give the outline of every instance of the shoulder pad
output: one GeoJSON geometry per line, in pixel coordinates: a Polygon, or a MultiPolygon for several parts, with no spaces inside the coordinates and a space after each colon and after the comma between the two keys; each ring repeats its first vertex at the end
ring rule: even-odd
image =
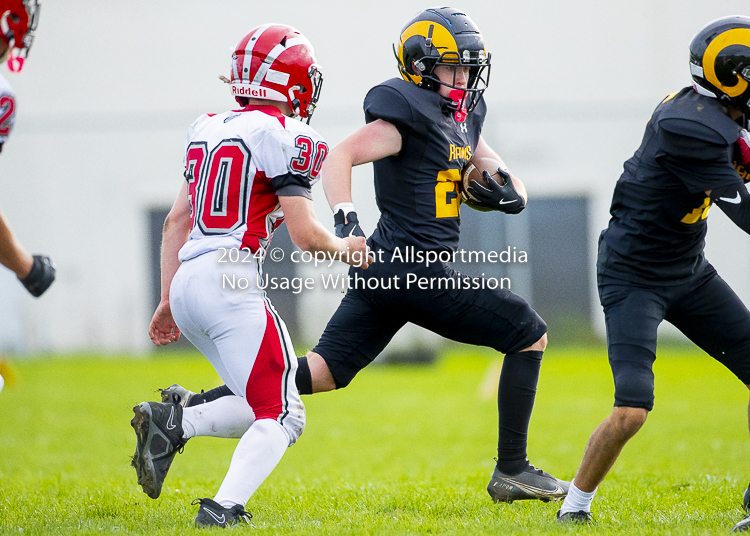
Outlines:
{"type": "Polygon", "coordinates": [[[193,133],[200,124],[216,114],[208,114],[208,113],[200,116],[189,126],[188,131],[188,140],[192,135],[193,133]]]}
{"type": "Polygon", "coordinates": [[[410,82],[397,78],[393,78],[374,87],[367,94],[364,104],[365,115],[368,122],[378,118],[391,122],[403,122],[410,123],[429,122],[438,120],[441,115],[441,106],[443,99],[435,92],[421,88],[410,82]]]}
{"type": "Polygon", "coordinates": [[[294,128],[287,128],[269,129],[260,144],[255,151],[255,157],[260,164],[259,168],[270,178],[288,174],[302,176],[312,184],[318,180],[320,171],[329,151],[328,146],[320,135],[313,129],[307,125],[297,121],[290,121],[294,128]]]}
{"type": "Polygon", "coordinates": [[[662,103],[655,119],[659,127],[677,135],[693,138],[716,144],[734,144],[739,136],[740,126],[725,113],[725,108],[716,99],[698,94],[691,88],[685,88],[673,97],[666,100],[662,103]]]}

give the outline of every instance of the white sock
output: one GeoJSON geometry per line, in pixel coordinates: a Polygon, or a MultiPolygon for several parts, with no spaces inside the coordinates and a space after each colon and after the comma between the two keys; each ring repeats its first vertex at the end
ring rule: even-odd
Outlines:
{"type": "Polygon", "coordinates": [[[235,450],[226,476],[214,500],[225,508],[229,508],[237,503],[244,506],[252,495],[278,464],[289,445],[289,438],[280,424],[271,419],[261,419],[253,424],[241,438],[235,450]]]}
{"type": "Polygon", "coordinates": [[[590,512],[591,504],[598,488],[591,492],[585,492],[576,487],[573,480],[571,483],[568,493],[560,509],[561,515],[570,512],[576,512],[581,511],[590,512]]]}
{"type": "Polygon", "coordinates": [[[183,437],[187,439],[197,436],[205,436],[229,438],[238,438],[242,437],[255,420],[255,415],[245,399],[238,396],[226,396],[210,402],[186,408],[183,412],[183,437]]]}

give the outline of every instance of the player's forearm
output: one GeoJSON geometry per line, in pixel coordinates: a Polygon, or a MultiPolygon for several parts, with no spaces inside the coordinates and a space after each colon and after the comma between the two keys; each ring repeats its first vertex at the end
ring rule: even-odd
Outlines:
{"type": "Polygon", "coordinates": [[[341,203],[352,203],[351,188],[352,160],[345,150],[334,148],[326,160],[321,171],[323,189],[327,200],[332,210],[335,205],[341,203]]]}
{"type": "Polygon", "coordinates": [[[355,166],[374,161],[399,153],[402,147],[402,140],[401,135],[395,126],[385,121],[379,119],[364,126],[332,149],[322,168],[322,181],[325,194],[331,208],[340,203],[351,203],[351,170],[355,166]]]}
{"type": "Polygon", "coordinates": [[[28,275],[33,265],[33,258],[16,239],[0,211],[0,264],[7,267],[22,279],[28,275]]]}
{"type": "Polygon", "coordinates": [[[178,252],[187,240],[189,232],[189,222],[182,222],[170,213],[164,223],[161,251],[161,301],[169,301],[169,292],[172,280],[174,276],[181,264],[178,258],[178,252]]]}
{"type": "Polygon", "coordinates": [[[311,220],[308,224],[301,232],[292,233],[290,228],[290,236],[295,244],[304,251],[312,253],[321,252],[332,255],[340,254],[346,252],[346,244],[343,239],[336,237],[330,232],[317,220],[311,220]]]}

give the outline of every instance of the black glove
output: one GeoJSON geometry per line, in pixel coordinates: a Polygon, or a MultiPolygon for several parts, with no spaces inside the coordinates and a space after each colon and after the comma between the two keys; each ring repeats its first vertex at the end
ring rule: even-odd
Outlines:
{"type": "Polygon", "coordinates": [[[343,238],[351,236],[358,236],[365,237],[365,234],[359,224],[356,212],[352,211],[345,216],[342,208],[334,214],[335,234],[338,238],[343,238]]]}
{"type": "Polygon", "coordinates": [[[467,189],[481,206],[510,214],[516,214],[520,212],[526,207],[523,199],[515,189],[509,174],[504,170],[500,168],[497,173],[505,180],[502,186],[495,181],[486,170],[483,172],[483,176],[487,182],[487,187],[483,186],[473,179],[467,189]]]}
{"type": "Polygon", "coordinates": [[[24,286],[33,296],[38,297],[44,293],[55,280],[56,269],[53,263],[49,257],[41,255],[33,255],[33,263],[31,271],[26,277],[20,280],[24,286]]]}

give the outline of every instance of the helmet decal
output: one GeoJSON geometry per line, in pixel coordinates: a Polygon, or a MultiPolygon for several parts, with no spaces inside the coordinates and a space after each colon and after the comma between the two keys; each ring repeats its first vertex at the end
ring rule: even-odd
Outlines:
{"type": "MultiPolygon", "coordinates": [[[[427,46],[436,49],[436,60],[440,53],[447,52],[454,52],[458,55],[458,47],[454,38],[450,31],[441,25],[431,21],[418,21],[407,28],[402,32],[399,44],[399,57],[404,58],[404,45],[408,40],[417,36],[428,36],[424,41],[427,46]]],[[[418,73],[414,72],[411,65],[404,65],[405,73],[402,72],[402,77],[408,80],[407,76],[411,75],[412,81],[418,85],[422,82],[422,77],[418,73]]],[[[424,71],[426,67],[418,64],[416,67],[419,72],[424,71]]]]}
{"type": "Polygon", "coordinates": [[[743,45],[747,47],[750,55],[750,28],[735,28],[726,31],[715,37],[707,47],[703,57],[703,69],[705,79],[724,93],[730,97],[736,97],[742,94],[748,87],[748,81],[737,73],[737,83],[732,86],[726,86],[719,79],[716,73],[716,62],[718,55],[728,47],[735,45],[743,45]]]}

